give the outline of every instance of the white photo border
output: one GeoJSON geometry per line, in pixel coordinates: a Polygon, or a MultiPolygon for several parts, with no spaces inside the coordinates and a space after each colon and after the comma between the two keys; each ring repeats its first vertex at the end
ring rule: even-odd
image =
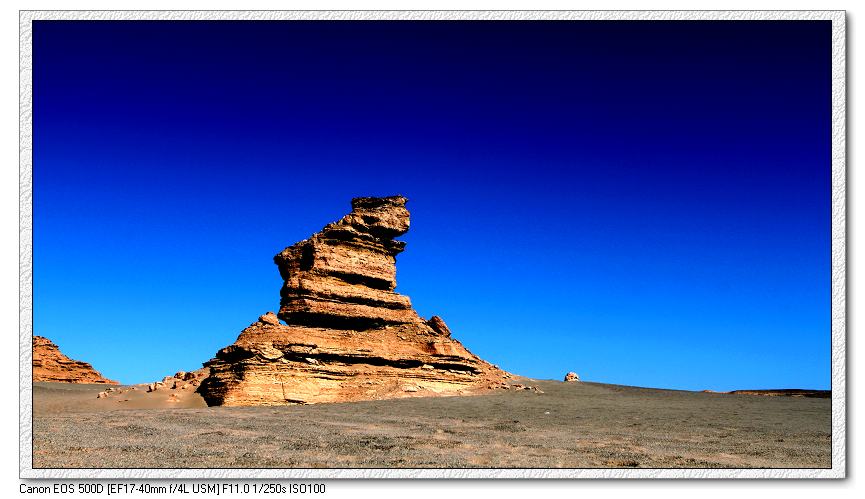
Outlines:
{"type": "Polygon", "coordinates": [[[20,447],[19,476],[25,478],[80,479],[84,478],[173,479],[242,479],[435,478],[458,479],[665,478],[759,479],[818,478],[846,478],[846,40],[846,11],[469,11],[384,11],[364,10],[342,11],[21,11],[19,21],[19,222],[19,275],[20,279],[19,312],[20,447]],[[433,469],[33,469],[32,464],[32,336],[33,332],[32,201],[32,23],[36,20],[183,20],[187,21],[202,20],[425,20],[541,20],[634,21],[715,20],[732,21],[807,20],[812,21],[827,20],[832,22],[832,323],[831,329],[832,351],[832,467],[822,469],[433,469]]]}

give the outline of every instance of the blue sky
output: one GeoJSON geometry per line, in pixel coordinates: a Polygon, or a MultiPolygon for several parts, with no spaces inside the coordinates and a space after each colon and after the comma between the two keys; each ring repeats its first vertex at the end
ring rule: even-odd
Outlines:
{"type": "Polygon", "coordinates": [[[469,350],[515,373],[537,378],[559,378],[571,370],[592,381],[683,389],[830,388],[830,141],[830,22],[74,22],[36,21],[33,34],[34,174],[34,333],[53,339],[69,356],[90,362],[106,376],[131,384],[198,367],[264,312],[278,309],[280,278],[271,256],[347,213],[352,196],[404,194],[413,217],[406,250],[398,258],[398,292],[409,295],[421,316],[440,315],[469,350]]]}

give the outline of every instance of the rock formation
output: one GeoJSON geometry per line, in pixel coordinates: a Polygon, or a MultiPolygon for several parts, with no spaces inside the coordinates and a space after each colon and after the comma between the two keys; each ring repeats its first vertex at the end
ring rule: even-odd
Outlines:
{"type": "Polygon", "coordinates": [[[568,372],[564,378],[564,382],[579,382],[580,380],[579,376],[574,372],[568,372]]]}
{"type": "Polygon", "coordinates": [[[350,213],[309,238],[284,249],[273,258],[284,281],[278,316],[269,311],[243,330],[234,344],[222,349],[205,365],[211,372],[198,389],[209,405],[283,405],[289,403],[318,403],[403,397],[470,394],[504,386],[508,374],[478,358],[453,339],[445,322],[437,315],[426,321],[415,312],[408,297],[395,292],[396,282],[395,256],[405,249],[405,243],[394,239],[409,230],[409,214],[404,197],[354,198],[350,213]]]}
{"type": "Polygon", "coordinates": [[[33,359],[32,364],[33,382],[42,382],[87,383],[117,384],[117,382],[105,378],[88,363],[71,359],[62,353],[57,346],[47,338],[39,336],[33,336],[33,359]]]}

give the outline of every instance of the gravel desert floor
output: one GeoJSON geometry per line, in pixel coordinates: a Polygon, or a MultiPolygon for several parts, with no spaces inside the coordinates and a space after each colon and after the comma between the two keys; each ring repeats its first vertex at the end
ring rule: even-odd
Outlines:
{"type": "Polygon", "coordinates": [[[137,389],[129,399],[96,398],[105,385],[34,384],[33,467],[38,468],[514,468],[827,468],[831,466],[831,398],[723,394],[651,389],[589,383],[522,380],[540,388],[543,393],[527,390],[499,390],[483,396],[419,398],[297,406],[233,408],[206,406],[197,394],[183,394],[184,399],[169,406],[137,389]]]}

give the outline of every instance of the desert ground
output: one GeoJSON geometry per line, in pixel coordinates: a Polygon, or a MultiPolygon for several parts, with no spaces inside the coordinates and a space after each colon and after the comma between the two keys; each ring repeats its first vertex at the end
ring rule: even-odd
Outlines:
{"type": "Polygon", "coordinates": [[[708,393],[640,388],[590,383],[520,380],[542,390],[494,390],[489,395],[401,399],[275,407],[207,407],[197,393],[185,392],[168,403],[168,392],[145,393],[142,386],[115,397],[96,398],[106,385],[34,383],[33,467],[38,468],[597,468],[750,468],[830,468],[831,399],[825,398],[708,393]]]}

